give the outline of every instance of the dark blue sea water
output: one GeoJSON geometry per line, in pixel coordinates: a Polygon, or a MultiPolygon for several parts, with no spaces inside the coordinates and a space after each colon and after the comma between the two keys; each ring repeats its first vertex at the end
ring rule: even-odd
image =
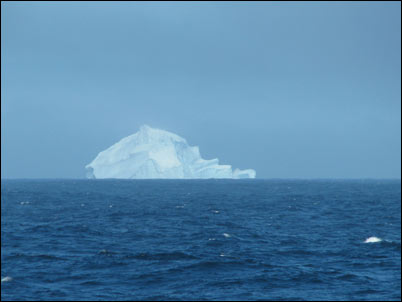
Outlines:
{"type": "Polygon", "coordinates": [[[349,300],[401,300],[401,182],[389,180],[315,180],[187,180],[1,180],[1,300],[349,300]],[[373,236],[381,238],[381,242],[363,243],[366,239],[373,236]]]}

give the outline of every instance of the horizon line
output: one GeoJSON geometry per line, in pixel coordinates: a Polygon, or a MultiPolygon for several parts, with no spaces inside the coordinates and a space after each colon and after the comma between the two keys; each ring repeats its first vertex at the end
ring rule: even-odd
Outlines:
{"type": "Polygon", "coordinates": [[[242,179],[228,178],[102,178],[98,179],[94,178],[85,178],[87,177],[79,178],[66,177],[46,178],[22,177],[9,177],[3,178],[2,176],[1,180],[96,180],[157,180],[250,180],[248,181],[257,180],[397,180],[401,181],[401,177],[398,178],[394,177],[277,177],[255,178],[246,178],[242,179]]]}

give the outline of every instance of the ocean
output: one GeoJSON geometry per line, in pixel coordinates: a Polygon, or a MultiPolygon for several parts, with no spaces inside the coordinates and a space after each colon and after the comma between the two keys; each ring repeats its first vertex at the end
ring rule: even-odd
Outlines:
{"type": "Polygon", "coordinates": [[[110,180],[1,180],[1,300],[274,300],[401,300],[401,180],[110,180]]]}

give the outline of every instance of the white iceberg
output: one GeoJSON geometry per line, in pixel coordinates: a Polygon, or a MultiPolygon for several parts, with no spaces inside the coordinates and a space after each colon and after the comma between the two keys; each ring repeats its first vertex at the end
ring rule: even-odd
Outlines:
{"type": "Polygon", "coordinates": [[[197,146],[189,146],[185,139],[177,135],[163,130],[155,129],[145,125],[141,127],[139,132],[124,138],[104,151],[100,152],[94,160],[86,166],[87,174],[88,178],[148,179],[152,178],[165,179],[190,179],[223,178],[255,178],[256,173],[253,169],[241,170],[237,169],[233,171],[230,165],[219,165],[218,159],[206,160],[202,159],[199,150],[197,146]]]}

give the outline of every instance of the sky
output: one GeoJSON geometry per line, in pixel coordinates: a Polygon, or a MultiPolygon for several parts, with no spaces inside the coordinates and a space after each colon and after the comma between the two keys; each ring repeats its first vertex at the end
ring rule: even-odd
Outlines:
{"type": "Polygon", "coordinates": [[[219,158],[221,164],[230,164],[235,168],[254,168],[258,178],[401,178],[401,2],[284,2],[23,2],[1,2],[1,178],[84,178],[86,165],[101,151],[128,135],[135,133],[142,124],[171,131],[185,138],[190,145],[198,145],[203,159],[219,158]]]}

